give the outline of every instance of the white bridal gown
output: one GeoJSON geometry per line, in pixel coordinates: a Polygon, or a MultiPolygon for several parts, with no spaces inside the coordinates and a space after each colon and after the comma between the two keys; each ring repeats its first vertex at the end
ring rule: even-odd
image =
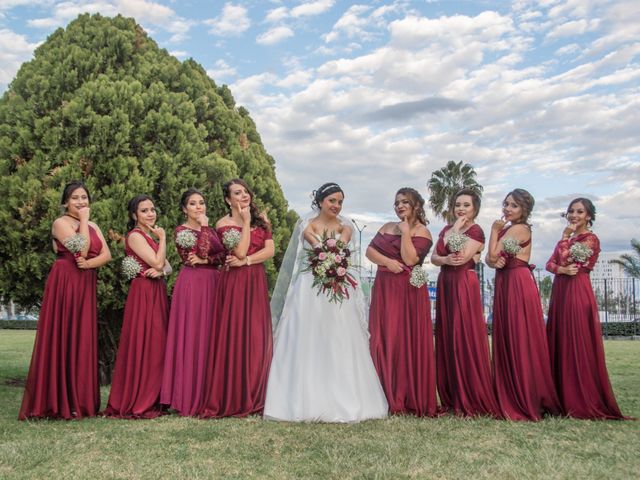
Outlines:
{"type": "Polygon", "coordinates": [[[343,304],[330,303],[327,296],[312,287],[312,273],[300,272],[304,255],[297,255],[299,265],[286,294],[285,301],[274,338],[274,350],[267,389],[264,416],[269,419],[290,421],[353,422],[387,416],[388,405],[370,354],[365,302],[362,288],[350,289],[350,299],[344,299],[343,304]]]}

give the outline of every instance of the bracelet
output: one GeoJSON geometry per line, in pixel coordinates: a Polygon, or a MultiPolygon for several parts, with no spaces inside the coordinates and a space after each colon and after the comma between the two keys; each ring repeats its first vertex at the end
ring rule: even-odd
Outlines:
{"type": "Polygon", "coordinates": [[[249,256],[247,256],[246,259],[246,265],[249,266],[251,265],[251,260],[249,256]]]}

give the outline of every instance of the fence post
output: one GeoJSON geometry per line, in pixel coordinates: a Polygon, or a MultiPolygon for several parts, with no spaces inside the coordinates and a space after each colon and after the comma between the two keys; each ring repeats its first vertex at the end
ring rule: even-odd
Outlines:
{"type": "Polygon", "coordinates": [[[605,314],[605,326],[606,324],[605,333],[605,338],[608,338],[608,333],[609,329],[608,324],[608,295],[607,284],[607,280],[608,279],[604,278],[604,292],[605,314]]]}
{"type": "Polygon", "coordinates": [[[634,326],[634,335],[637,336],[638,334],[638,319],[636,315],[636,279],[632,277],[632,311],[634,326]]]}

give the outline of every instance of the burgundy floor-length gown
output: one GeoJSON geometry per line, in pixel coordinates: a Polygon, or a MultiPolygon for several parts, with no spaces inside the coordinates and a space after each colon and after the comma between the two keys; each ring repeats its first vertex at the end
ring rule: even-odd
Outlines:
{"type": "MultiPolygon", "coordinates": [[[[435,362],[433,346],[433,332],[428,291],[426,286],[418,288],[410,284],[410,269],[407,265],[403,272],[396,274],[379,265],[372,291],[369,321],[371,354],[389,405],[390,412],[396,414],[413,414],[419,416],[436,416],[437,410],[435,362]]],[[[379,232],[369,245],[384,256],[403,262],[400,252],[401,236],[379,232]]],[[[433,241],[423,237],[413,237],[412,242],[418,255],[420,266],[431,247],[433,241]]]]}
{"type": "Polygon", "coordinates": [[[115,418],[154,418],[164,413],[160,403],[160,392],[165,350],[168,315],[168,300],[164,278],[148,278],[142,274],[151,267],[129,247],[128,238],[133,231],[142,235],[153,250],[157,252],[159,245],[152,238],[140,229],[132,229],[125,240],[125,255],[135,258],[141,267],[140,273],[131,282],[124,312],[122,329],[115,364],[108,404],[103,415],[115,418]]]}
{"type": "MultiPolygon", "coordinates": [[[[267,381],[272,355],[272,327],[266,274],[263,264],[253,264],[248,266],[232,267],[222,271],[213,327],[213,353],[207,385],[207,404],[200,414],[202,418],[236,416],[244,416],[263,413],[267,381]]],[[[251,232],[250,244],[247,255],[251,255],[264,248],[266,240],[272,239],[270,232],[262,228],[253,228],[251,232]]],[[[217,230],[221,238],[226,230],[240,227],[226,226],[217,230]]]]}
{"type": "MultiPolygon", "coordinates": [[[[442,411],[464,416],[487,415],[497,417],[501,416],[494,390],[492,378],[488,334],[483,312],[479,281],[475,269],[475,263],[472,259],[465,264],[459,266],[443,265],[438,277],[436,307],[436,362],[437,382],[442,411]]],[[[485,237],[481,228],[474,223],[464,234],[471,239],[481,243],[485,243],[485,237]]],[[[451,253],[445,243],[444,236],[451,226],[447,226],[441,231],[436,247],[437,255],[446,256],[451,253]]]]}
{"type": "MultiPolygon", "coordinates": [[[[96,284],[97,280],[96,269],[79,269],[76,265],[74,254],[70,252],[56,238],[57,256],[46,282],[38,323],[34,348],[19,417],[20,421],[30,418],[56,418],[69,419],[93,416],[98,413],[100,404],[98,370],[96,284]]],[[[90,244],[87,259],[98,256],[102,248],[102,241],[93,227],[89,226],[90,244]]]]}
{"type": "Polygon", "coordinates": [[[561,240],[556,246],[552,256],[547,263],[547,269],[555,274],[550,301],[547,329],[552,370],[561,404],[565,414],[573,417],[587,419],[621,419],[625,418],[620,411],[611,387],[606,366],[598,308],[590,281],[589,274],[596,262],[600,251],[600,245],[597,236],[589,231],[567,240],[561,240]],[[558,266],[567,267],[571,262],[570,255],[570,247],[578,242],[585,244],[593,253],[575,276],[557,274],[558,266]]]}
{"type": "MultiPolygon", "coordinates": [[[[542,309],[537,287],[528,263],[515,257],[508,257],[505,267],[496,270],[493,318],[493,366],[496,395],[501,412],[504,417],[511,420],[540,420],[545,413],[559,415],[561,410],[551,372],[549,354],[542,309]]],[[[500,231],[498,238],[502,238],[509,228],[500,231]]],[[[520,246],[524,248],[530,243],[530,239],[520,246]]]]}
{"type": "Polygon", "coordinates": [[[181,231],[186,230],[193,232],[197,239],[193,251],[176,246],[183,264],[173,289],[161,397],[161,402],[184,416],[194,416],[203,408],[205,400],[205,386],[208,360],[212,346],[212,328],[216,298],[220,277],[219,266],[224,263],[225,251],[214,229],[207,226],[201,227],[200,231],[182,225],[175,228],[174,237],[181,231]],[[208,263],[191,266],[186,263],[189,255],[192,251],[202,258],[207,259],[208,263]]]}

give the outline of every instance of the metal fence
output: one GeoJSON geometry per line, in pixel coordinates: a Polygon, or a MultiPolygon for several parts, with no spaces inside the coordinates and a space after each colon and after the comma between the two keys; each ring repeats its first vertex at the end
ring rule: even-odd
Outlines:
{"type": "MultiPolygon", "coordinates": [[[[640,279],[630,278],[615,278],[613,279],[592,279],[592,285],[598,306],[600,321],[603,326],[603,333],[607,335],[616,335],[616,330],[624,330],[625,334],[640,335],[640,279]],[[618,324],[616,328],[604,328],[608,324],[618,324]]],[[[493,316],[493,293],[494,279],[490,279],[483,276],[483,272],[478,270],[486,322],[491,324],[493,316]]],[[[546,320],[550,297],[553,277],[549,276],[542,277],[539,271],[536,280],[540,294],[541,302],[546,320]]],[[[432,318],[435,322],[436,281],[429,281],[428,285],[431,301],[431,310],[432,318]]],[[[364,292],[369,293],[374,279],[366,276],[363,280],[364,292]]]]}
{"type": "MultiPolygon", "coordinates": [[[[603,326],[608,326],[612,328],[603,328],[603,334],[608,335],[616,335],[619,330],[625,335],[640,336],[640,279],[630,278],[615,278],[613,279],[592,279],[592,284],[599,310],[600,321],[603,326]]],[[[485,316],[487,323],[492,323],[493,292],[494,279],[486,278],[481,268],[478,270],[485,316]]],[[[542,307],[546,319],[553,276],[541,277],[540,272],[536,272],[542,307]]],[[[0,306],[0,320],[13,319],[34,321],[34,326],[37,318],[37,312],[20,312],[11,306],[0,306]]],[[[431,315],[435,322],[436,281],[431,281],[427,283],[431,301],[431,315]]],[[[374,276],[363,276],[362,286],[368,297],[373,284],[374,276]]]]}

